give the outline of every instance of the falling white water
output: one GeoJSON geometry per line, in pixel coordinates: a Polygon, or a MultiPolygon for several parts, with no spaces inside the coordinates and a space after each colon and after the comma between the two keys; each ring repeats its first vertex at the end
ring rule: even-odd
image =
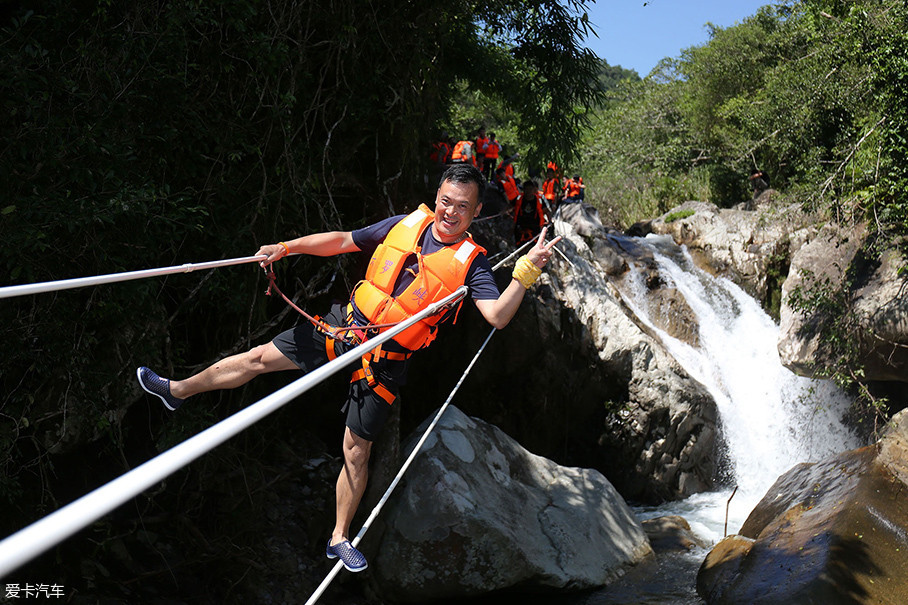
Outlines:
{"type": "MultiPolygon", "coordinates": [[[[682,293],[699,322],[699,347],[694,347],[668,335],[648,320],[647,292],[640,272],[633,272],[624,285],[625,295],[640,317],[658,333],[663,344],[688,373],[707,388],[717,403],[723,435],[731,465],[732,482],[739,487],[729,508],[728,533],[736,533],[753,507],[780,475],[798,463],[817,461],[860,444],[839,419],[851,402],[829,382],[799,377],[781,365],[777,350],[779,328],[754,300],[730,280],[714,277],[697,268],[686,251],[673,243],[669,236],[650,236],[641,242],[653,251],[662,279],[682,293]]],[[[695,532],[710,542],[720,540],[725,530],[726,502],[730,491],[697,495],[683,502],[640,513],[644,517],[678,513],[687,518],[695,532]]]]}

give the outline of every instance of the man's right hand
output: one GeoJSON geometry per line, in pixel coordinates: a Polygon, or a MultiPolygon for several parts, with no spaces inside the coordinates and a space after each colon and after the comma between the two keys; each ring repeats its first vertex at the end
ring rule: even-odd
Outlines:
{"type": "Polygon", "coordinates": [[[261,261],[260,264],[263,268],[268,266],[274,262],[287,255],[288,251],[283,244],[271,244],[262,246],[256,254],[256,256],[267,255],[267,258],[261,261]]]}

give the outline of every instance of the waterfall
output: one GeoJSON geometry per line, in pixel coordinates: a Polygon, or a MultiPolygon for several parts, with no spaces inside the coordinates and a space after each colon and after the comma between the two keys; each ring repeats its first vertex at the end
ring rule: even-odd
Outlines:
{"type": "MultiPolygon", "coordinates": [[[[859,446],[858,440],[840,420],[851,401],[830,382],[799,377],[781,365],[777,350],[779,328],[754,299],[728,279],[714,277],[696,267],[686,250],[674,244],[669,236],[651,236],[637,241],[652,252],[662,280],[681,293],[699,321],[699,346],[692,346],[673,337],[658,328],[648,315],[647,291],[641,271],[632,271],[620,289],[636,313],[660,338],[663,344],[684,369],[707,388],[716,401],[730,465],[729,480],[739,488],[729,508],[728,533],[736,533],[752,509],[779,476],[798,463],[817,461],[839,452],[859,446]]],[[[642,512],[643,517],[664,514],[680,514],[688,519],[694,530],[711,543],[723,536],[726,504],[730,491],[695,496],[686,501],[642,512]]]]}

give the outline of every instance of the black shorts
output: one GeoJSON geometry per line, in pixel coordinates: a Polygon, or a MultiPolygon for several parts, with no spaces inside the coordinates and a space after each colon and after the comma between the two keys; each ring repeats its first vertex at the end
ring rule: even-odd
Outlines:
{"type": "MultiPolygon", "coordinates": [[[[367,380],[363,379],[350,383],[347,399],[341,411],[346,411],[346,426],[358,436],[369,441],[375,441],[379,434],[389,414],[391,405],[371,388],[367,380]]],[[[329,362],[326,346],[326,335],[315,328],[312,323],[307,321],[278,335],[272,342],[280,352],[307,373],[329,362]]],[[[399,386],[402,381],[394,379],[405,375],[407,362],[383,359],[371,366],[380,383],[396,397],[399,392],[399,386]]],[[[330,325],[344,325],[345,305],[334,305],[329,314],[322,319],[330,325]]],[[[338,357],[356,346],[335,339],[334,352],[338,357]]],[[[360,369],[361,365],[357,362],[349,367],[351,372],[360,369]]]]}

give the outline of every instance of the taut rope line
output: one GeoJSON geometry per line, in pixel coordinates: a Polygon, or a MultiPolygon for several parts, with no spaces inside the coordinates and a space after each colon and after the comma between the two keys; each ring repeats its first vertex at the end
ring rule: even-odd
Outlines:
{"type": "Polygon", "coordinates": [[[183,265],[87,277],[12,286],[0,287],[0,298],[5,298],[56,291],[94,285],[98,285],[161,276],[178,273],[186,273],[198,270],[210,269],[248,263],[265,260],[268,255],[258,255],[253,256],[198,263],[187,263],[183,265]]]}
{"type": "Polygon", "coordinates": [[[402,322],[264,398],[62,508],[0,541],[0,578],[73,534],[143,491],[276,410],[351,363],[360,360],[362,356],[419,321],[438,312],[445,306],[463,298],[467,292],[467,286],[461,286],[455,292],[402,322]]]}

